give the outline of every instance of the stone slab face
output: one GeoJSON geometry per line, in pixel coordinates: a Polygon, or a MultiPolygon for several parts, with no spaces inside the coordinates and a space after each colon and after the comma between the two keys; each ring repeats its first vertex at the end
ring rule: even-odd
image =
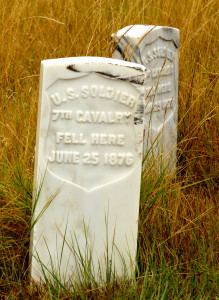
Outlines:
{"type": "Polygon", "coordinates": [[[122,276],[125,272],[129,277],[134,272],[137,241],[138,218],[143,141],[144,87],[146,74],[144,66],[107,58],[83,57],[42,61],[39,105],[34,183],[33,227],[31,241],[31,277],[35,282],[45,281],[43,273],[52,278],[50,273],[55,274],[62,282],[69,283],[74,281],[83,280],[83,272],[79,257],[81,256],[88,266],[89,258],[92,258],[91,269],[95,279],[100,281],[100,270],[102,279],[106,278],[107,269],[111,268],[117,276],[122,276]]]}
{"type": "Polygon", "coordinates": [[[179,30],[175,28],[147,25],[132,25],[124,28],[112,35],[115,43],[113,58],[134,62],[145,66],[147,75],[145,95],[145,111],[144,122],[145,126],[144,135],[144,155],[147,155],[148,151],[158,164],[162,163],[163,166],[168,166],[172,169],[175,169],[176,158],[177,138],[178,98],[178,60],[179,38],[179,30]]]}

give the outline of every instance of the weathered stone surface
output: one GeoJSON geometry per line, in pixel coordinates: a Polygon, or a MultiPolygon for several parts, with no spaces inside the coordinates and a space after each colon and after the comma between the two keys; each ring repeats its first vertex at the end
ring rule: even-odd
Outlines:
{"type": "Polygon", "coordinates": [[[55,273],[62,281],[67,282],[78,280],[81,273],[81,266],[78,257],[80,249],[83,258],[88,265],[88,256],[92,257],[91,269],[97,281],[102,271],[102,278],[106,277],[107,266],[112,268],[118,276],[122,276],[126,266],[129,277],[134,270],[136,251],[141,169],[143,141],[143,129],[145,68],[140,65],[107,58],[79,57],[43,61],[41,67],[41,80],[38,119],[36,154],[34,184],[34,206],[31,254],[31,277],[37,282],[45,280],[43,274],[42,263],[46,274],[50,277],[50,272],[55,273]]]}
{"type": "Polygon", "coordinates": [[[176,159],[177,135],[178,95],[178,60],[179,38],[179,30],[175,28],[147,25],[131,25],[120,30],[111,36],[115,42],[115,46],[113,56],[115,58],[142,64],[146,67],[147,71],[145,109],[145,113],[144,122],[145,126],[144,139],[144,154],[146,155],[149,149],[153,159],[157,159],[158,165],[162,162],[171,169],[175,168],[176,159]]]}

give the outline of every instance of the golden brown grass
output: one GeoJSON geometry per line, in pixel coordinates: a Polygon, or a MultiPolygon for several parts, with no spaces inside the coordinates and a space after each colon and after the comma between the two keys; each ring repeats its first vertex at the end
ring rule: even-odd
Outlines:
{"type": "MultiPolygon", "coordinates": [[[[214,0],[158,0],[138,1],[68,0],[29,0],[0,0],[0,65],[1,69],[0,78],[1,93],[0,100],[0,252],[0,294],[7,299],[30,298],[49,299],[52,291],[35,289],[30,292],[27,274],[34,154],[37,114],[40,61],[46,59],[73,56],[96,56],[111,57],[111,34],[121,28],[131,24],[150,24],[175,27],[180,29],[179,107],[178,146],[179,172],[175,180],[170,182],[167,174],[156,179],[143,176],[141,198],[139,240],[139,265],[140,273],[135,293],[125,283],[117,286],[108,294],[103,291],[84,291],[87,296],[101,299],[114,296],[130,298],[142,293],[142,281],[147,265],[151,266],[148,282],[152,283],[153,265],[157,271],[165,261],[166,267],[177,280],[177,288],[164,299],[176,299],[181,285],[185,287],[185,294],[181,294],[181,299],[205,299],[216,299],[215,273],[218,267],[217,231],[218,161],[219,157],[218,138],[218,65],[218,2],[214,0]]],[[[151,292],[151,300],[157,296],[151,292]]]]}

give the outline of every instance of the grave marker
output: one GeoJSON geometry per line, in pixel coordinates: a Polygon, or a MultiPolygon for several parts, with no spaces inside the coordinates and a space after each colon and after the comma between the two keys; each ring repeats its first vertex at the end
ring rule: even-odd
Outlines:
{"type": "Polygon", "coordinates": [[[137,232],[143,140],[143,129],[145,68],[141,65],[106,58],[78,57],[42,61],[41,67],[41,76],[34,183],[34,198],[35,198],[31,244],[32,257],[30,266],[32,279],[38,282],[44,280],[42,265],[46,275],[51,277],[50,271],[65,283],[79,279],[84,274],[80,270],[81,265],[77,257],[80,247],[81,255],[87,264],[91,255],[92,261],[91,269],[96,280],[99,281],[100,269],[104,279],[108,269],[112,268],[119,277],[125,272],[124,261],[128,277],[134,272],[137,241],[137,232]]]}
{"type": "Polygon", "coordinates": [[[147,71],[145,109],[144,124],[145,122],[144,141],[144,154],[146,155],[149,149],[154,160],[156,158],[158,163],[162,162],[171,169],[175,168],[176,159],[177,135],[178,95],[178,60],[179,38],[179,30],[175,28],[147,25],[131,25],[120,30],[111,36],[115,42],[115,49],[113,54],[113,58],[129,61],[144,65],[147,71]]]}

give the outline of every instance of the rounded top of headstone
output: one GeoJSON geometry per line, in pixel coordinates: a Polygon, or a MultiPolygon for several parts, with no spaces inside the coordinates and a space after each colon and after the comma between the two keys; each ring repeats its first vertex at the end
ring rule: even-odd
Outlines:
{"type": "Polygon", "coordinates": [[[171,27],[164,26],[148,25],[130,25],[121,29],[117,32],[113,34],[112,33],[112,38],[120,39],[124,38],[125,39],[131,39],[132,44],[136,44],[139,43],[139,40],[144,40],[144,42],[148,44],[153,42],[153,41],[159,37],[161,37],[166,40],[173,40],[177,48],[179,47],[179,29],[171,27]]]}
{"type": "Polygon", "coordinates": [[[44,60],[41,63],[45,66],[62,66],[67,64],[71,65],[75,65],[75,69],[68,68],[76,72],[80,72],[85,69],[88,70],[102,69],[106,65],[114,67],[119,67],[123,69],[129,68],[129,69],[141,72],[145,72],[145,68],[143,65],[134,63],[132,62],[123,61],[111,58],[99,57],[85,56],[87,57],[71,57],[54,59],[44,60]]]}
{"type": "Polygon", "coordinates": [[[64,58],[45,60],[40,63],[43,69],[47,69],[48,78],[52,81],[57,76],[61,79],[73,78],[74,76],[78,76],[78,73],[85,73],[83,74],[92,73],[96,73],[112,79],[122,80],[125,81],[129,81],[133,83],[142,85],[145,81],[146,77],[145,73],[146,69],[143,65],[125,61],[110,58],[96,57],[71,57],[67,58],[64,58]]]}

